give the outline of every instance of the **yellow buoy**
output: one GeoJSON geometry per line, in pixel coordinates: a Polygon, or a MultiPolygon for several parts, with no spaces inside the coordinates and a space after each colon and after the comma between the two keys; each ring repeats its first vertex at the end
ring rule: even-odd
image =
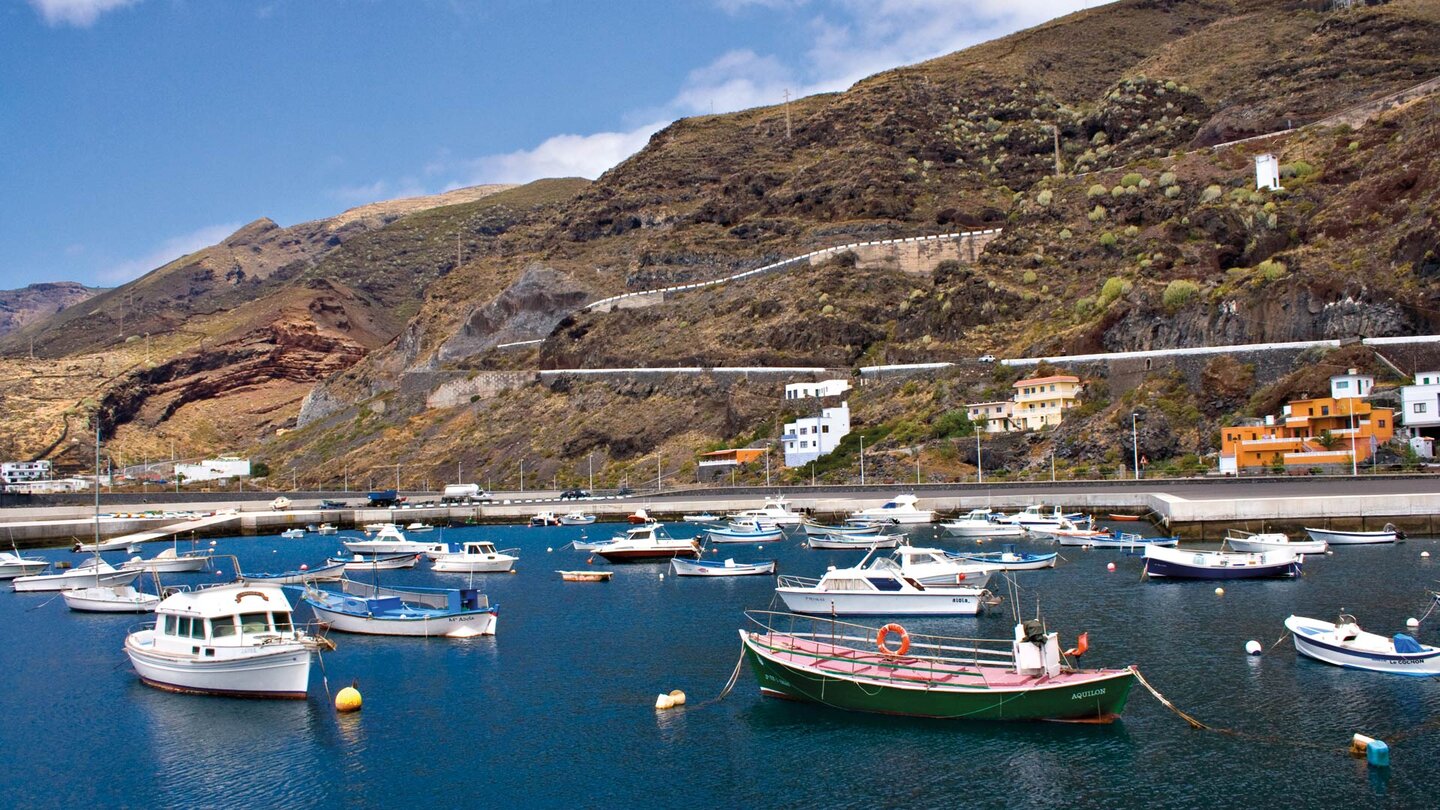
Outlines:
{"type": "Polygon", "coordinates": [[[666,694],[661,694],[657,696],[655,707],[658,710],[666,710],[671,708],[675,705],[673,698],[666,694]]]}
{"type": "Polygon", "coordinates": [[[1225,592],[1223,588],[1222,587],[1219,587],[1215,588],[1215,594],[1218,595],[1223,595],[1225,592]]]}
{"type": "Polygon", "coordinates": [[[360,711],[362,704],[362,697],[358,689],[353,686],[342,688],[335,697],[335,707],[338,712],[346,713],[360,711]]]}
{"type": "Polygon", "coordinates": [[[668,696],[671,698],[674,706],[681,706],[685,705],[686,699],[685,693],[682,691],[677,689],[670,692],[668,696]]]}

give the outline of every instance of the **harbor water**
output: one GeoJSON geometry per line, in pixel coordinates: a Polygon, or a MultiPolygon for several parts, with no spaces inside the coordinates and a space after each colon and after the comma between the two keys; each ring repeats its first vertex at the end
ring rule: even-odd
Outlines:
{"type": "MultiPolygon", "coordinates": [[[[1018,597],[980,618],[905,620],[909,629],[958,636],[1010,637],[1015,607],[1027,619],[1039,610],[1067,647],[1088,630],[1087,666],[1134,665],[1177,706],[1229,734],[1193,729],[1137,685],[1122,720],[1109,726],[959,722],[857,714],[761,697],[748,669],[727,699],[709,705],[736,666],[744,610],[772,607],[774,577],[680,578],[661,563],[611,566],[565,546],[580,528],[469,527],[414,536],[426,540],[488,539],[520,550],[516,573],[472,576],[499,610],[498,636],[462,640],[389,638],[331,633],[338,646],[314,668],[308,701],[242,700],[169,694],[141,685],[120,648],[126,631],[149,617],[75,614],[56,595],[0,593],[0,645],[5,651],[0,787],[11,806],[203,807],[580,806],[1101,807],[1440,806],[1440,681],[1346,670],[1297,657],[1289,640],[1272,649],[1291,613],[1331,620],[1343,609],[1373,633],[1405,632],[1405,618],[1426,616],[1440,568],[1440,542],[1423,538],[1392,546],[1347,547],[1307,560],[1300,580],[1209,583],[1141,579],[1141,559],[1118,551],[1064,548],[1057,569],[1017,574],[1018,597]],[[1357,731],[1390,743],[1393,767],[1375,770],[1344,752],[1357,731]],[[354,680],[365,699],[360,713],[337,716],[327,697],[354,680]],[[563,583],[555,569],[613,569],[610,583],[563,583]],[[657,712],[657,693],[684,690],[688,706],[657,712]],[[1261,657],[1243,653],[1252,638],[1267,648],[1261,657]]],[[[341,548],[337,537],[267,537],[220,538],[216,552],[236,555],[246,570],[279,571],[318,563],[341,548]]],[[[774,544],[723,546],[713,559],[778,559],[781,573],[809,576],[859,560],[860,552],[809,550],[793,537],[774,544]]],[[[381,585],[463,586],[471,575],[433,573],[426,562],[412,570],[379,572],[381,585]]],[[[927,526],[914,533],[916,545],[989,550],[1000,546],[938,536],[927,526]]],[[[1440,615],[1431,614],[1415,633],[1424,643],[1440,644],[1440,615]]],[[[221,576],[167,575],[167,583],[196,583],[221,576]]],[[[619,529],[602,524],[584,529],[593,539],[619,529]]],[[[1021,549],[1053,550],[1047,541],[1023,541],[1021,549]]],[[[51,559],[80,560],[68,551],[49,550],[51,559]]],[[[677,537],[700,530],[676,524],[677,537]]]]}

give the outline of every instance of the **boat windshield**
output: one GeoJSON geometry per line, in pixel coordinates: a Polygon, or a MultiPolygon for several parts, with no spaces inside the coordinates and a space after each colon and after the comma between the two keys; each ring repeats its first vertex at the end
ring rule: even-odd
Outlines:
{"type": "Polygon", "coordinates": [[[290,613],[286,612],[276,612],[272,614],[274,623],[274,629],[278,632],[286,633],[292,630],[290,613]]]}
{"type": "Polygon", "coordinates": [[[872,570],[879,570],[895,572],[900,572],[900,565],[894,560],[887,557],[879,557],[871,561],[869,568],[872,570]]]}
{"type": "MultiPolygon", "coordinates": [[[[212,639],[218,639],[226,637],[233,637],[236,633],[235,616],[224,616],[210,620],[211,630],[210,634],[212,639]]],[[[197,619],[196,623],[197,625],[202,621],[197,619]]]]}
{"type": "Polygon", "coordinates": [[[269,632],[270,628],[268,615],[265,611],[264,612],[250,613],[242,614],[239,616],[242,633],[249,634],[257,634],[269,632]]]}

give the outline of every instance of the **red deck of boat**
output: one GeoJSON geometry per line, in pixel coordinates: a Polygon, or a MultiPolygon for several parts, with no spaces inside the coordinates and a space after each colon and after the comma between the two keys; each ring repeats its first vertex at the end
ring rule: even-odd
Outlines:
{"type": "Polygon", "coordinates": [[[1018,674],[1007,665],[981,663],[966,665],[954,660],[936,661],[926,658],[891,656],[785,635],[756,635],[756,641],[766,646],[774,657],[795,666],[883,681],[899,681],[978,689],[991,688],[1010,689],[1027,687],[1042,681],[1052,685],[1092,680],[1098,674],[1108,675],[1113,673],[1081,672],[1064,672],[1052,678],[1018,674]]]}

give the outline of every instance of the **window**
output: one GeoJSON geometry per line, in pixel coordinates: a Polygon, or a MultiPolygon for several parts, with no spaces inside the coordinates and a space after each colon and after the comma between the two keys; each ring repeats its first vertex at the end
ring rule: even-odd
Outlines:
{"type": "MultiPolygon", "coordinates": [[[[212,639],[218,639],[224,637],[230,637],[235,635],[236,629],[234,622],[234,617],[227,616],[218,618],[212,620],[212,639]]],[[[201,624],[197,619],[196,625],[201,624]]]]}
{"type": "Polygon", "coordinates": [[[829,433],[830,431],[830,427],[829,425],[826,425],[822,426],[822,432],[825,433],[829,433]]]}
{"type": "Polygon", "coordinates": [[[290,632],[292,628],[289,613],[278,612],[273,614],[274,626],[275,630],[279,632],[286,633],[290,632]]]}
{"type": "Polygon", "coordinates": [[[1383,419],[1377,420],[1378,426],[1380,428],[1384,428],[1386,425],[1384,418],[1383,419]]]}
{"type": "Polygon", "coordinates": [[[175,617],[168,615],[161,616],[160,629],[160,633],[167,635],[175,635],[175,617]]]}
{"type": "Polygon", "coordinates": [[[1321,406],[1321,416],[1325,416],[1329,415],[1329,406],[1321,406]]]}
{"type": "Polygon", "coordinates": [[[1427,403],[1413,403],[1413,413],[1427,413],[1427,403]]]}
{"type": "Polygon", "coordinates": [[[1349,386],[1349,381],[1347,380],[1336,381],[1335,387],[1338,389],[1347,389],[1349,386]]]}
{"type": "Polygon", "coordinates": [[[1053,392],[1054,391],[1056,390],[1056,386],[1055,384],[1051,384],[1049,388],[1049,390],[1053,392]]]}
{"type": "Polygon", "coordinates": [[[269,625],[268,614],[264,612],[242,614],[240,617],[241,628],[243,633],[264,633],[269,631],[269,625]]]}

